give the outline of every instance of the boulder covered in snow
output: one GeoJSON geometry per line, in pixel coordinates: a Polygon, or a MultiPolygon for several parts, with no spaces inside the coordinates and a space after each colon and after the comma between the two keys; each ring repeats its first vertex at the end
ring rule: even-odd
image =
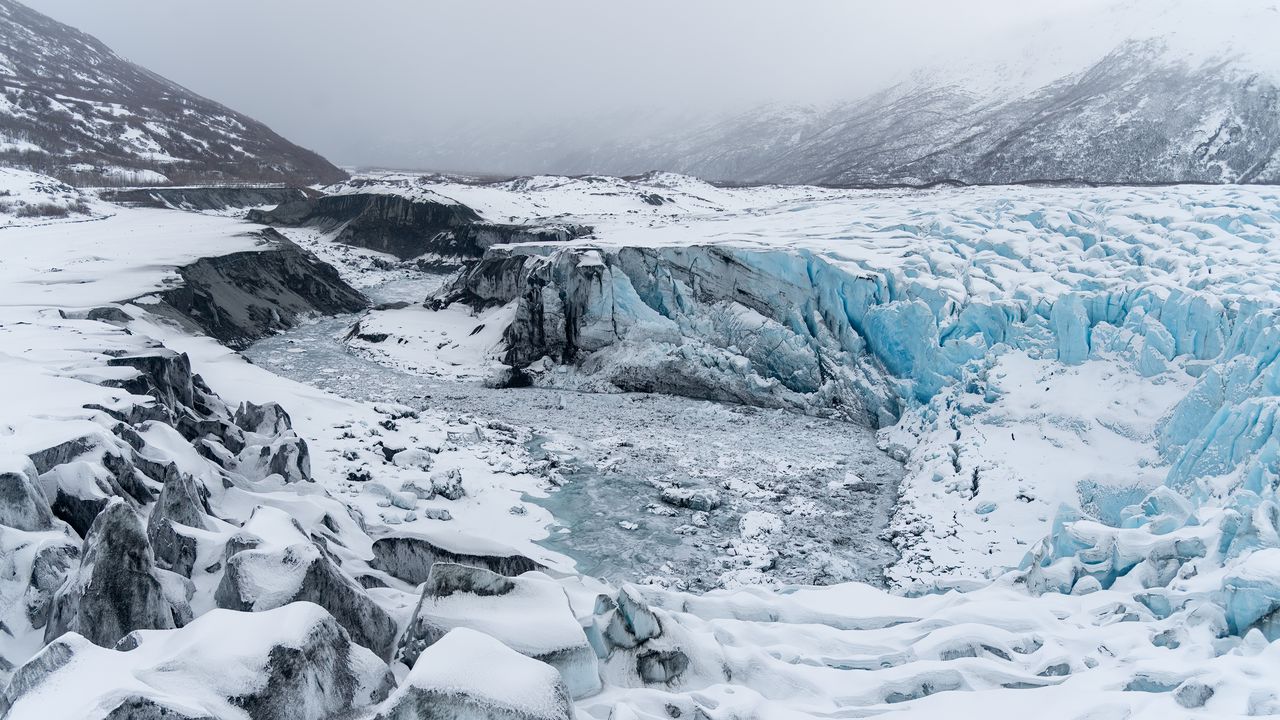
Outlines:
{"type": "Polygon", "coordinates": [[[370,652],[352,643],[343,628],[323,609],[310,603],[297,603],[264,613],[241,613],[214,609],[180,630],[142,630],[126,636],[115,650],[99,647],[74,632],[63,635],[18,669],[0,699],[0,715],[10,720],[155,720],[249,718],[255,720],[348,717],[385,699],[395,683],[387,666],[370,652]]]}
{"type": "Polygon", "coordinates": [[[433,565],[437,562],[447,562],[483,568],[502,575],[518,575],[528,571],[543,569],[540,564],[503,545],[453,531],[440,531],[390,534],[376,539],[373,544],[374,560],[372,565],[397,578],[416,585],[427,581],[433,565]]]}
{"type": "Polygon", "coordinates": [[[446,720],[450,719],[525,720],[571,720],[573,714],[569,692],[558,671],[549,665],[520,654],[488,635],[464,627],[450,632],[423,652],[402,684],[381,706],[376,716],[377,720],[446,720]]]}
{"type": "Polygon", "coordinates": [[[688,508],[698,511],[709,511],[718,508],[722,503],[719,493],[713,489],[705,488],[691,489],[687,488],[669,487],[663,489],[660,494],[661,500],[671,505],[688,508]]]}
{"type": "Polygon", "coordinates": [[[596,653],[572,610],[566,592],[551,579],[536,573],[510,578],[479,568],[449,563],[436,563],[432,569],[409,627],[401,638],[397,657],[413,666],[421,654],[455,628],[464,627],[481,631],[524,655],[546,662],[559,671],[573,697],[583,697],[599,691],[600,685],[596,653]]]}
{"type": "Polygon", "coordinates": [[[219,608],[247,611],[263,611],[300,601],[312,602],[329,611],[357,643],[372,650],[381,658],[389,659],[393,650],[398,629],[390,615],[373,601],[356,581],[346,575],[326,553],[308,537],[295,520],[279,509],[259,506],[241,531],[228,542],[225,573],[214,595],[219,608]]]}

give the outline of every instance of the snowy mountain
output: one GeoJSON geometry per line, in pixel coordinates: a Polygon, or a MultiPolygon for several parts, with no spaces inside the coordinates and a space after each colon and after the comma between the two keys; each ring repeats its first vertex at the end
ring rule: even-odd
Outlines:
{"type": "Polygon", "coordinates": [[[345,174],[318,155],[288,142],[264,125],[190,91],[121,58],[96,39],[10,0],[0,0],[0,164],[23,167],[79,184],[144,184],[249,182],[326,183],[344,178],[345,174]]]}
{"type": "Polygon", "coordinates": [[[466,167],[454,147],[473,157],[494,157],[511,167],[537,172],[635,174],[657,169],[735,183],[814,183],[839,185],[924,184],[948,180],[986,184],[1040,181],[1111,183],[1227,182],[1268,183],[1280,181],[1280,58],[1271,39],[1280,31],[1280,12],[1272,0],[1209,3],[1192,0],[1114,0],[1070,5],[1044,23],[994,37],[975,37],[970,53],[936,59],[908,77],[866,97],[806,106],[769,106],[730,116],[676,124],[655,121],[646,137],[631,131],[608,140],[562,128],[532,130],[507,146],[485,146],[483,137],[449,137],[417,159],[441,168],[466,167]]]}

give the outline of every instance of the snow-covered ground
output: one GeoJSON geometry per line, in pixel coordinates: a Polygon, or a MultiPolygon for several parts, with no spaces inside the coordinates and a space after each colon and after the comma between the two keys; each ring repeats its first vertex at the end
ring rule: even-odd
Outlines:
{"type": "MultiPolygon", "coordinates": [[[[360,337],[343,344],[348,319],[320,320],[254,346],[253,362],[150,313],[147,295],[172,283],[177,264],[257,247],[246,222],[167,210],[119,210],[101,221],[4,230],[0,369],[10,393],[0,410],[0,469],[19,497],[1,496],[0,653],[16,681],[0,698],[9,718],[102,717],[130,695],[189,716],[287,717],[273,701],[315,714],[408,716],[415,704],[473,702],[523,718],[568,719],[570,695],[578,717],[607,718],[979,717],[1146,718],[1263,715],[1280,713],[1275,613],[1280,607],[1274,424],[1280,194],[1264,188],[975,189],[862,193],[794,188],[717,189],[686,178],[659,176],[637,181],[540,178],[494,185],[432,181],[427,190],[474,206],[490,220],[562,218],[595,226],[595,236],[574,241],[624,288],[610,248],[723,247],[754,261],[763,278],[848,300],[857,287],[879,288],[843,311],[860,344],[845,356],[880,373],[902,416],[875,439],[905,464],[895,508],[883,490],[901,471],[871,448],[871,432],[838,420],[665,397],[578,395],[556,387],[554,367],[538,389],[486,388],[519,303],[473,315],[459,306],[434,313],[413,302],[441,284],[405,265],[290,230],[383,304],[360,319],[360,337]],[[81,531],[25,502],[38,497],[69,518],[68,497],[102,502],[113,523],[175,515],[175,491],[193,480],[207,506],[189,527],[155,535],[156,566],[137,569],[155,587],[127,609],[169,608],[112,651],[68,634],[43,651],[46,618],[92,636],[93,593],[114,543],[146,541],[92,536],[79,559],[81,531]],[[809,574],[814,558],[893,555],[872,540],[879,522],[901,556],[887,568],[888,590],[861,583],[740,587],[770,571],[772,583],[832,579],[809,574]],[[140,357],[167,357],[160,346],[185,353],[210,390],[169,376],[157,387],[138,385],[140,357]],[[721,535],[703,556],[626,560],[668,532],[697,547],[699,534],[721,535]],[[515,575],[518,582],[440,562],[427,574],[420,545],[515,575]],[[278,647],[300,648],[329,674],[280,673],[278,647]],[[170,553],[174,536],[192,539],[185,577],[170,553]],[[585,545],[550,536],[557,522],[582,526],[585,545]],[[109,500],[118,486],[144,497],[164,486],[159,500],[109,500]],[[163,403],[204,423],[164,422],[163,403]],[[580,573],[594,556],[608,582],[580,573]],[[490,682],[478,668],[501,668],[510,681],[490,682]],[[722,506],[696,519],[714,489],[722,506]],[[255,407],[276,401],[292,421],[255,407]],[[628,583],[658,574],[668,587],[628,583]],[[869,543],[833,550],[837,537],[869,543]],[[689,571],[717,576],[687,583],[689,571]]],[[[647,324],[615,341],[656,346],[647,324]]],[[[693,345],[699,325],[663,316],[693,345]]]]}
{"type": "Polygon", "coordinates": [[[113,208],[97,201],[91,194],[39,174],[11,168],[0,167],[0,229],[41,225],[70,220],[86,220],[99,219],[114,212],[113,208]]]}

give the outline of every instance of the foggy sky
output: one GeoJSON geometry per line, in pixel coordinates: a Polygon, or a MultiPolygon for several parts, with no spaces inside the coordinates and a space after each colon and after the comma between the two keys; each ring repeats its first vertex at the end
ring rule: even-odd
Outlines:
{"type": "MultiPolygon", "coordinates": [[[[649,115],[673,118],[732,111],[764,103],[820,102],[854,97],[900,78],[911,69],[1054,12],[1059,0],[772,0],[651,0],[631,2],[604,0],[234,0],[22,0],[34,8],[98,37],[120,54],[187,87],[264,122],[283,135],[342,164],[410,167],[411,149],[460,127],[477,126],[494,139],[513,138],[533,127],[578,126],[597,132],[643,132],[649,115]]],[[[476,158],[486,170],[502,170],[500,159],[476,158]]]]}

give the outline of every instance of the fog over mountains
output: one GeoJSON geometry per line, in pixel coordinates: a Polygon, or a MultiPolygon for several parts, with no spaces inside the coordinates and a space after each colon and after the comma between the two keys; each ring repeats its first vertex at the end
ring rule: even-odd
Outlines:
{"type": "MultiPolygon", "coordinates": [[[[678,117],[637,131],[635,119],[608,139],[596,140],[573,125],[531,127],[519,138],[507,138],[480,125],[424,141],[409,164],[434,167],[462,167],[468,157],[494,158],[492,167],[546,172],[632,174],[660,168],[720,181],[849,185],[922,184],[951,180],[979,184],[1048,181],[1115,183],[1219,182],[1272,183],[1280,179],[1276,154],[1280,144],[1280,63],[1264,35],[1280,30],[1280,12],[1273,1],[1220,4],[1186,2],[1121,2],[1006,32],[993,41],[915,71],[906,79],[853,99],[817,104],[774,103],[719,117],[678,117]]],[[[581,125],[601,124],[585,112],[581,125]]]]}
{"type": "Polygon", "coordinates": [[[126,0],[127,14],[89,3],[36,2],[62,19],[73,19],[161,71],[251,113],[343,165],[498,174],[631,174],[667,169],[719,181],[845,184],[922,184],[944,180],[980,183],[1049,180],[1100,182],[1273,182],[1276,177],[1276,88],[1280,65],[1270,40],[1280,28],[1275,0],[1210,3],[1181,0],[1099,0],[1052,7],[986,2],[980,11],[924,0],[884,7],[814,2],[784,11],[767,3],[656,4],[647,14],[567,1],[530,9],[491,3],[385,7],[378,23],[337,2],[315,2],[305,17],[234,1],[212,9],[175,9],[147,0],[126,0]],[[190,32],[194,22],[223,31],[215,40],[190,32]],[[223,59],[216,68],[200,61],[213,52],[223,59]],[[264,72],[280,81],[261,83],[264,72]]]}

